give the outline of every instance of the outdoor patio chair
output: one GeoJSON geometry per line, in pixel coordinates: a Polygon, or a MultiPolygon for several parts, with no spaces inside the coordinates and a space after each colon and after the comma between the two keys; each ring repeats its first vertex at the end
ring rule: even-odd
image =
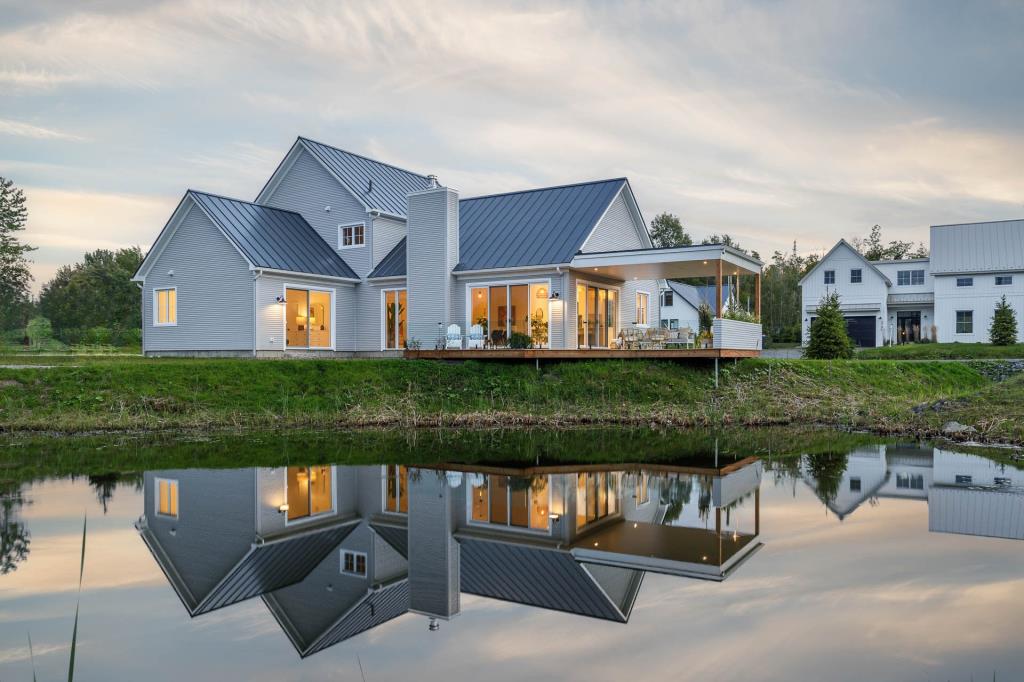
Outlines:
{"type": "Polygon", "coordinates": [[[482,325],[475,324],[470,327],[470,331],[468,336],[466,345],[467,349],[480,349],[484,348],[485,342],[485,336],[482,325]]]}
{"type": "Polygon", "coordinates": [[[462,349],[462,335],[460,326],[456,324],[448,325],[446,336],[445,349],[462,349]]]}

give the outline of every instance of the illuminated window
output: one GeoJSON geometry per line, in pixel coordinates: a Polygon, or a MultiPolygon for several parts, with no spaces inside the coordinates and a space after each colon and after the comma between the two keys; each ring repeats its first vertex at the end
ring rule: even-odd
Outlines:
{"type": "Polygon", "coordinates": [[[332,344],[332,296],[330,291],[287,288],[286,293],[285,315],[286,345],[291,348],[330,348],[332,344]]]}
{"type": "Polygon", "coordinates": [[[363,246],[365,242],[365,227],[362,223],[357,225],[339,226],[339,249],[353,248],[363,246]]]}
{"type": "Polygon", "coordinates": [[[156,487],[156,511],[158,515],[178,518],[178,481],[169,479],[156,479],[155,483],[156,487]]]}
{"type": "Polygon", "coordinates": [[[618,512],[619,474],[615,472],[597,472],[577,475],[577,529],[581,528],[586,525],[605,518],[618,512]]]}
{"type": "Polygon", "coordinates": [[[154,326],[171,326],[176,325],[176,288],[154,289],[154,311],[153,322],[154,326]]]}
{"type": "Polygon", "coordinates": [[[636,480],[636,487],[635,494],[637,507],[650,501],[649,492],[649,482],[647,474],[644,472],[638,472],[636,480]]]}
{"type": "Polygon", "coordinates": [[[407,292],[404,288],[397,290],[387,290],[383,292],[384,298],[384,312],[385,330],[384,349],[401,349],[406,347],[407,327],[407,292]]]}
{"type": "Polygon", "coordinates": [[[289,521],[317,516],[333,511],[333,493],[332,470],[331,466],[315,466],[311,467],[287,467],[287,493],[288,517],[289,521]]]}
{"type": "Polygon", "coordinates": [[[360,552],[355,552],[348,550],[341,550],[341,573],[359,576],[366,576],[367,572],[367,554],[360,552]]]}
{"type": "Polygon", "coordinates": [[[648,307],[649,297],[647,293],[638,292],[636,295],[636,323],[639,325],[644,325],[648,324],[648,307]]]}
{"type": "Polygon", "coordinates": [[[545,531],[549,529],[550,496],[547,476],[515,477],[492,475],[483,478],[480,482],[473,485],[470,494],[470,519],[475,522],[545,531]]]}
{"type": "Polygon", "coordinates": [[[385,481],[385,511],[404,514],[408,512],[408,468],[403,465],[386,465],[384,469],[385,481]]]}

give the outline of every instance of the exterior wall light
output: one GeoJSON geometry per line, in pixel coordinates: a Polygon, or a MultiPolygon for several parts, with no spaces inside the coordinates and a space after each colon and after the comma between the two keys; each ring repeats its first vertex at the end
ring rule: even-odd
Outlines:
{"type": "Polygon", "coordinates": [[[555,301],[560,300],[560,294],[557,292],[552,292],[550,296],[548,298],[549,301],[555,301]]]}
{"type": "Polygon", "coordinates": [[[286,513],[289,509],[289,504],[285,503],[286,504],[281,504],[278,508],[278,512],[282,514],[286,513]]]}
{"type": "Polygon", "coordinates": [[[275,298],[276,302],[282,305],[285,305],[287,301],[285,300],[287,299],[283,296],[279,295],[275,298]]]}

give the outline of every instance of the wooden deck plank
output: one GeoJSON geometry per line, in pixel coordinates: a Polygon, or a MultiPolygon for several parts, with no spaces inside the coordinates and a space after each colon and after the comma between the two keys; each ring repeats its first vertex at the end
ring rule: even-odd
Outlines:
{"type": "Polygon", "coordinates": [[[650,350],[588,349],[455,349],[451,350],[405,350],[404,357],[410,359],[463,360],[573,360],[608,359],[657,359],[670,360],[751,358],[760,356],[760,350],[718,349],[672,349],[650,350]]]}

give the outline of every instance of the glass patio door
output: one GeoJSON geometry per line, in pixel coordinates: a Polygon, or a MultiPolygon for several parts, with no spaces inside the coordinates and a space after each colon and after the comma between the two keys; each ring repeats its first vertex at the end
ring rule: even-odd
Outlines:
{"type": "Polygon", "coordinates": [[[331,348],[332,328],[331,294],[327,291],[287,288],[286,293],[286,301],[285,308],[286,346],[290,348],[331,348]]]}
{"type": "Polygon", "coordinates": [[[601,287],[578,285],[577,289],[578,327],[578,342],[580,347],[601,348],[608,348],[616,336],[617,304],[618,299],[617,291],[601,287]]]}
{"type": "Polygon", "coordinates": [[[400,290],[389,290],[384,292],[384,308],[385,330],[384,349],[401,349],[406,347],[407,300],[407,292],[404,288],[400,290]]]}

